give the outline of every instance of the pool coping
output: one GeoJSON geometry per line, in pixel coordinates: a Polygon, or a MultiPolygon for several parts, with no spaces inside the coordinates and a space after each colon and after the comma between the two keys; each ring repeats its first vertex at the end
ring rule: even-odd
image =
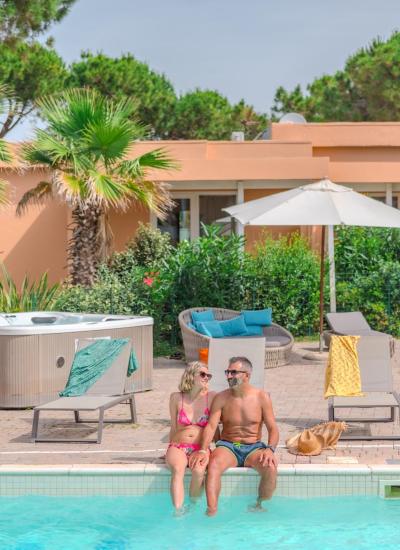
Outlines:
{"type": "MultiPolygon", "coordinates": [[[[148,474],[155,475],[170,475],[170,471],[166,465],[157,465],[150,463],[143,464],[80,464],[38,465],[6,464],[0,465],[0,475],[9,473],[16,474],[38,474],[42,473],[47,474],[66,474],[70,473],[74,474],[85,473],[89,474],[103,473],[108,474],[115,473],[137,475],[144,475],[148,474]]],[[[337,475],[366,475],[391,474],[400,475],[400,465],[382,464],[353,464],[278,464],[278,475],[337,475]]],[[[230,468],[222,475],[226,476],[233,475],[257,476],[258,474],[253,468],[236,467],[230,468]]]]}

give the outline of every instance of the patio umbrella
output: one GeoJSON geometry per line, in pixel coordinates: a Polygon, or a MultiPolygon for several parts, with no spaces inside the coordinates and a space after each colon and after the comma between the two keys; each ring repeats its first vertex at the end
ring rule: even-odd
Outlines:
{"type": "Polygon", "coordinates": [[[319,182],[301,186],[291,190],[275,194],[255,200],[222,209],[244,225],[278,226],[287,225],[322,226],[320,281],[319,328],[320,334],[320,351],[322,347],[323,315],[324,296],[323,287],[326,226],[344,225],[400,228],[400,210],[394,208],[356,192],[349,188],[332,183],[329,179],[324,179],[319,182]]]}

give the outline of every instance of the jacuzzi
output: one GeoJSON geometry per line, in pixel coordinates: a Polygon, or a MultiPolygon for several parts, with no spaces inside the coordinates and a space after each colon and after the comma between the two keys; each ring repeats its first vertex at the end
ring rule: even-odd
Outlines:
{"type": "Polygon", "coordinates": [[[113,337],[127,337],[131,339],[140,367],[130,379],[134,391],[143,391],[152,389],[153,350],[153,318],[144,316],[130,316],[99,314],[81,314],[52,312],[33,312],[10,314],[0,313],[0,408],[21,408],[34,406],[57,398],[59,392],[64,388],[68,378],[78,339],[113,337]]]}

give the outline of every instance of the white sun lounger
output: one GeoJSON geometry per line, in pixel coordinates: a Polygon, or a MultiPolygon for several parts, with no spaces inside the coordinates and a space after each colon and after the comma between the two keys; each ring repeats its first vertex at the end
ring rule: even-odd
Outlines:
{"type": "MultiPolygon", "coordinates": [[[[328,410],[329,420],[338,420],[336,410],[354,408],[381,409],[390,409],[390,415],[385,417],[359,418],[339,418],[348,422],[372,423],[379,422],[395,422],[395,408],[399,411],[398,423],[400,423],[400,400],[398,394],[394,391],[390,352],[390,336],[381,333],[361,336],[357,347],[361,379],[362,390],[366,395],[358,397],[329,397],[328,410]]],[[[380,434],[374,435],[353,434],[349,432],[343,432],[340,440],[400,440],[400,434],[384,435],[380,434]]]]}
{"type": "MultiPolygon", "coordinates": [[[[48,403],[35,407],[32,428],[32,438],[34,442],[93,443],[101,443],[104,423],[137,423],[137,416],[131,377],[127,379],[127,372],[132,343],[128,342],[122,349],[111,365],[97,381],[88,389],[84,395],[71,397],[63,397],[48,403]],[[73,411],[75,423],[97,423],[97,438],[85,439],[38,438],[39,418],[41,411],[73,411]],[[130,419],[104,419],[104,413],[107,409],[124,402],[129,405],[130,413],[130,419]],[[80,411],[98,412],[98,420],[81,420],[80,411]]],[[[92,343],[94,339],[83,339],[78,341],[77,351],[92,343]]]]}

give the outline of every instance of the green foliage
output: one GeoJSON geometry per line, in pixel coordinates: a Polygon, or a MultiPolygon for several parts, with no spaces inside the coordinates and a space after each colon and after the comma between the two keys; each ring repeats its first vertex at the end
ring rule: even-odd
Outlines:
{"type": "Polygon", "coordinates": [[[60,21],[68,12],[72,5],[77,0],[0,0],[0,36],[2,40],[10,40],[13,38],[27,38],[45,32],[52,23],[60,21]]]}
{"type": "Polygon", "coordinates": [[[0,311],[8,313],[31,311],[36,311],[53,309],[53,306],[59,291],[59,284],[49,285],[48,280],[47,273],[43,274],[38,282],[31,283],[26,275],[19,289],[3,264],[1,265],[2,275],[2,281],[0,278],[0,311]]]}
{"type": "Polygon", "coordinates": [[[344,226],[335,228],[335,261],[336,273],[340,276],[349,279],[356,274],[363,275],[375,270],[380,265],[382,261],[400,261],[400,230],[396,229],[357,227],[346,227],[344,226]]]}
{"type": "Polygon", "coordinates": [[[136,60],[130,53],[118,58],[111,58],[101,53],[96,55],[87,52],[82,55],[81,61],[72,64],[69,80],[69,85],[76,87],[90,87],[99,91],[102,95],[118,100],[129,98],[133,98],[136,104],[135,116],[150,130],[152,135],[163,137],[167,136],[170,128],[171,118],[175,108],[176,96],[172,85],[164,75],[152,71],[147,64],[136,60]]]}
{"type": "Polygon", "coordinates": [[[332,75],[324,75],[307,86],[307,93],[303,94],[300,86],[296,86],[293,91],[289,92],[282,87],[277,90],[272,111],[275,118],[286,112],[295,111],[302,113],[308,121],[382,121],[399,120],[400,113],[400,33],[395,31],[387,41],[376,39],[367,47],[361,49],[347,59],[344,69],[332,75]]]}
{"type": "Polygon", "coordinates": [[[394,229],[349,227],[336,228],[335,258],[336,270],[337,302],[339,309],[348,311],[361,310],[374,329],[391,332],[396,335],[400,335],[400,230],[394,229]]]}
{"type": "Polygon", "coordinates": [[[164,260],[166,260],[172,251],[171,238],[168,233],[163,233],[158,229],[154,228],[149,224],[140,223],[133,240],[129,243],[123,252],[115,253],[111,259],[112,271],[122,277],[124,272],[128,273],[137,266],[149,269],[156,268],[164,260]]]}
{"type": "Polygon", "coordinates": [[[244,252],[242,237],[235,236],[223,237],[219,234],[220,228],[208,225],[204,230],[204,236],[191,242],[183,241],[167,255],[159,258],[158,262],[149,264],[152,271],[138,266],[133,258],[131,248],[118,256],[118,262],[100,268],[97,282],[89,289],[77,286],[65,288],[57,302],[57,309],[69,311],[151,315],[154,319],[155,342],[160,346],[178,346],[180,335],[177,318],[182,310],[197,306],[219,307],[238,310],[245,309],[272,307],[274,320],[286,326],[296,334],[308,334],[315,326],[318,319],[318,291],[319,269],[318,260],[301,238],[283,239],[276,242],[269,240],[259,247],[254,255],[244,252]]]}
{"type": "Polygon", "coordinates": [[[248,287],[245,307],[259,309],[266,307],[272,307],[274,320],[295,334],[308,334],[317,328],[319,296],[319,276],[320,268],[319,259],[310,249],[306,241],[298,236],[288,238],[284,237],[278,240],[268,238],[257,246],[254,256],[249,257],[247,264],[248,280],[248,287]]]}
{"type": "Polygon", "coordinates": [[[54,49],[43,45],[38,42],[27,42],[19,41],[11,43],[4,41],[0,43],[0,82],[7,86],[9,92],[5,97],[8,108],[4,114],[0,131],[0,136],[3,137],[34,109],[34,104],[41,96],[58,92],[63,89],[67,75],[67,71],[63,62],[54,49]]]}
{"type": "Polygon", "coordinates": [[[68,251],[73,283],[80,283],[88,286],[93,283],[98,265],[109,257],[111,237],[107,220],[107,213],[110,208],[123,209],[130,203],[134,201],[159,215],[164,213],[170,207],[170,198],[165,186],[150,180],[147,175],[149,170],[164,170],[176,168],[175,164],[162,147],[133,158],[132,150],[142,128],[131,118],[135,108],[133,101],[128,99],[117,101],[105,97],[95,90],[87,89],[70,89],[56,96],[45,97],[38,102],[40,115],[47,123],[47,130],[37,129],[34,141],[26,144],[23,150],[24,158],[32,165],[48,167],[52,174],[49,182],[42,182],[24,194],[17,207],[17,213],[22,214],[29,204],[43,202],[46,198],[57,195],[73,209],[72,214],[73,232],[68,251]]]}
{"type": "Polygon", "coordinates": [[[88,288],[81,285],[66,285],[62,290],[57,300],[55,308],[62,311],[68,311],[94,313],[125,314],[147,314],[149,308],[146,293],[148,293],[148,287],[142,282],[146,272],[142,269],[134,268],[130,273],[129,277],[121,278],[104,266],[100,266],[97,282],[88,288]]]}
{"type": "Polygon", "coordinates": [[[230,139],[232,131],[243,130],[247,138],[251,139],[266,127],[266,116],[255,113],[252,107],[247,105],[242,101],[235,105],[231,105],[227,98],[223,96],[217,91],[196,89],[181,96],[177,101],[174,120],[170,134],[173,139],[197,139],[220,140],[230,139]]]}

